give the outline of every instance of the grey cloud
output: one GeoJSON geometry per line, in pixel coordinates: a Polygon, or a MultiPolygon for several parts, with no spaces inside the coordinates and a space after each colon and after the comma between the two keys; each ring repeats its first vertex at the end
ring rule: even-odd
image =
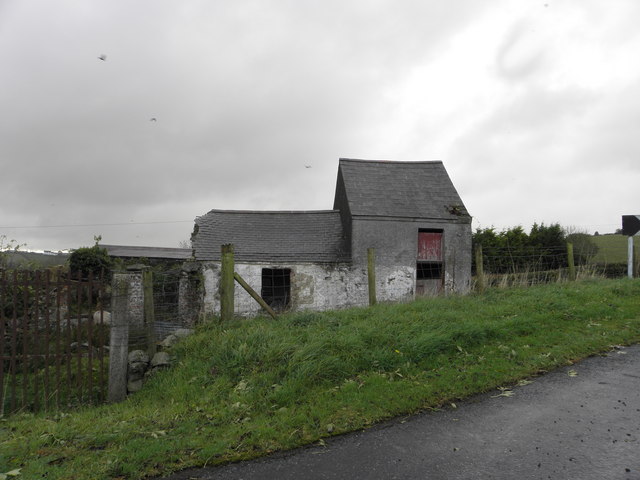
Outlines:
{"type": "Polygon", "coordinates": [[[581,159],[581,165],[591,171],[602,171],[615,169],[623,175],[640,175],[640,145],[637,139],[637,133],[640,128],[640,85],[637,81],[631,83],[625,88],[605,95],[598,106],[598,114],[586,124],[588,131],[576,146],[576,157],[581,159]]]}
{"type": "MultiPolygon", "coordinates": [[[[106,223],[194,218],[212,208],[331,208],[338,156],[363,156],[376,150],[378,131],[394,131],[385,115],[390,101],[385,95],[416,69],[442,53],[448,39],[490,7],[474,1],[440,2],[344,1],[309,2],[274,0],[214,2],[118,1],[106,2],[15,2],[0,12],[0,61],[7,66],[0,79],[0,156],[3,172],[0,193],[0,224],[31,224],[106,223]],[[96,58],[106,53],[106,62],[96,58]]],[[[477,128],[462,134],[446,160],[488,182],[499,173],[500,179],[517,178],[521,165],[533,165],[543,154],[536,147],[554,145],[598,100],[590,92],[533,90],[525,81],[522,95],[506,106],[502,100],[477,128]]],[[[23,230],[13,232],[35,247],[58,248],[90,243],[95,233],[111,243],[173,245],[189,236],[190,223],[165,225],[23,230]]],[[[500,59],[505,78],[526,78],[544,65],[544,55],[520,58],[509,53],[517,51],[518,33],[506,39],[500,59]]],[[[484,187],[456,178],[477,198],[484,187]]],[[[402,151],[413,154],[418,148],[408,144],[402,151]]],[[[635,123],[631,110],[626,117],[635,123]]]]}
{"type": "Polygon", "coordinates": [[[532,76],[544,66],[545,54],[543,50],[544,46],[538,46],[532,51],[527,51],[527,47],[525,44],[527,35],[531,35],[532,25],[524,19],[512,25],[498,48],[496,55],[496,70],[500,78],[510,82],[517,82],[532,76]]]}
{"type": "MultiPolygon", "coordinates": [[[[616,198],[622,203],[624,196],[618,191],[621,185],[629,184],[629,176],[638,173],[637,162],[631,167],[628,155],[638,148],[632,145],[629,128],[640,119],[633,108],[626,109],[605,95],[574,88],[554,90],[535,87],[520,93],[511,103],[497,107],[495,111],[457,141],[451,152],[451,158],[474,174],[463,181],[469,209],[485,227],[497,217],[501,218],[501,227],[519,224],[527,226],[537,220],[558,221],[565,225],[583,225],[589,228],[597,223],[606,224],[617,221],[620,211],[602,208],[603,197],[616,198]],[[602,117],[601,110],[605,104],[612,115],[602,117]]],[[[633,98],[640,98],[637,92],[633,92],[633,98]]]]}

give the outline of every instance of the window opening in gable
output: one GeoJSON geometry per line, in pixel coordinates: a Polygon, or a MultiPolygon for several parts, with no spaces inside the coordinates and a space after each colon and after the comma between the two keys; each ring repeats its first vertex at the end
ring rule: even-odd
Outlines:
{"type": "Polygon", "coordinates": [[[262,268],[262,282],[261,295],[265,302],[272,308],[277,311],[284,311],[290,306],[291,288],[291,269],[284,269],[262,268]]]}

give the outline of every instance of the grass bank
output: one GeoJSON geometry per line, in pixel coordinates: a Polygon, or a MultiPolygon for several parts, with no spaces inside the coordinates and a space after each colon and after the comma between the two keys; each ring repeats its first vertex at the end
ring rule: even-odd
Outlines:
{"type": "Polygon", "coordinates": [[[361,428],[396,415],[437,408],[473,394],[507,386],[524,378],[608,349],[613,345],[640,341],[640,280],[602,280],[510,290],[490,290],[480,295],[419,300],[414,303],[335,312],[290,314],[276,321],[265,319],[245,320],[223,325],[201,325],[196,334],[174,348],[177,362],[173,369],[156,375],[141,391],[123,403],[57,415],[24,415],[0,420],[0,473],[20,468],[23,478],[72,479],[143,478],[193,466],[210,465],[253,457],[314,442],[324,437],[361,428]]]}

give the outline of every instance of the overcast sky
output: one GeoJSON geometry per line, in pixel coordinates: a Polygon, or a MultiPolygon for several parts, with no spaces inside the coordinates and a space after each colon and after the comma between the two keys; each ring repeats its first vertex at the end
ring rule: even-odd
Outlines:
{"type": "Polygon", "coordinates": [[[505,227],[557,222],[587,231],[611,232],[620,227],[622,214],[640,214],[637,189],[640,182],[640,3],[636,0],[201,0],[0,0],[0,234],[27,244],[27,248],[56,250],[92,245],[94,235],[101,235],[103,243],[176,247],[190,236],[194,218],[212,209],[297,210],[332,209],[338,158],[402,160],[442,160],[477,227],[505,227]]]}

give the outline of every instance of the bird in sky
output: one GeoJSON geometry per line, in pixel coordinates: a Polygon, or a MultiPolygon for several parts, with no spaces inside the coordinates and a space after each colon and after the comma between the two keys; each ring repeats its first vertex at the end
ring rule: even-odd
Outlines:
{"type": "Polygon", "coordinates": [[[101,56],[100,54],[97,58],[102,61],[106,61],[107,57],[107,55],[103,54],[101,56]]]}

